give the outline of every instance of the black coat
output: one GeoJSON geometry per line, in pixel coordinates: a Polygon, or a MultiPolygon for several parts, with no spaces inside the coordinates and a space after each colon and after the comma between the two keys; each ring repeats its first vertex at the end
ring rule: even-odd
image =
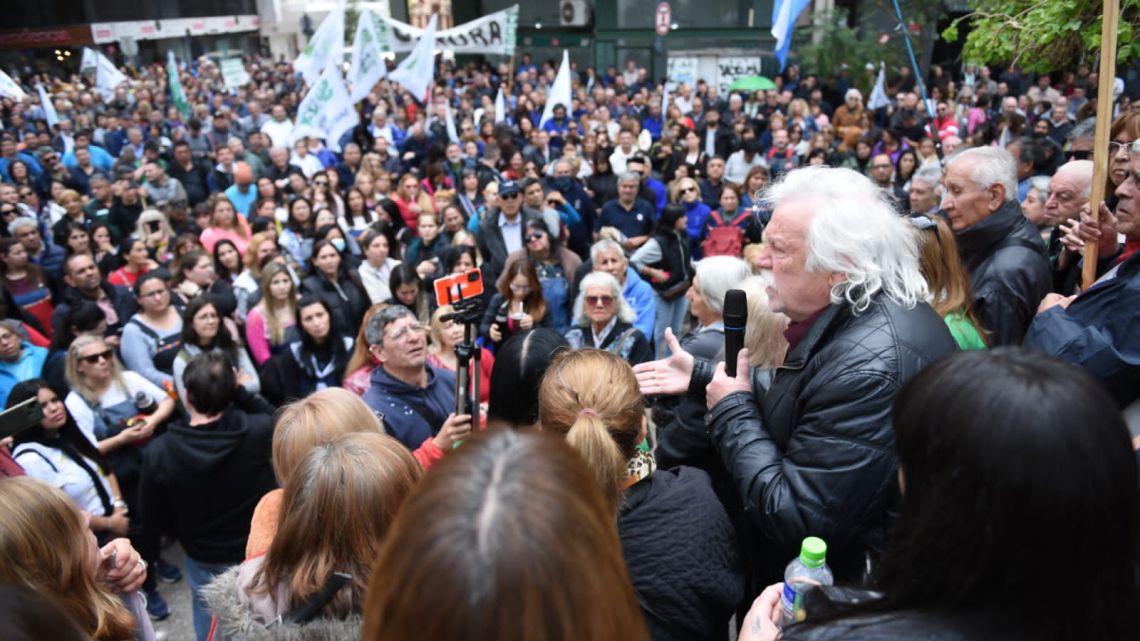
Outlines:
{"type": "Polygon", "coordinates": [[[1052,272],[1039,231],[1023,216],[1017,201],[1007,201],[997,212],[956,234],[960,256],[970,276],[971,289],[974,296],[974,310],[983,327],[990,333],[989,344],[993,346],[1020,344],[1041,300],[1049,293],[1052,285],[1052,272]]]}
{"type": "MultiPolygon", "coordinates": [[[[509,252],[504,241],[502,229],[499,225],[499,218],[500,212],[496,209],[487,212],[479,227],[477,240],[478,248],[484,260],[482,270],[484,283],[494,283],[503,272],[509,252]]],[[[534,218],[527,215],[521,208],[519,214],[521,223],[519,233],[521,247],[525,247],[526,222],[534,218]]]]}
{"type": "Polygon", "coordinates": [[[618,528],[624,558],[653,641],[712,641],[725,639],[728,620],[744,596],[743,568],[737,556],[735,533],[726,513],[714,496],[706,474],[694,468],[681,467],[657,471],[628,489],[619,510],[618,528]]]}
{"type": "Polygon", "coordinates": [[[243,394],[241,403],[227,409],[217,421],[193,427],[181,422],[170,425],[166,433],[151,441],[145,455],[140,486],[141,515],[148,550],[142,550],[144,558],[157,558],[157,540],[162,533],[173,533],[191,558],[205,563],[240,563],[245,557],[245,548],[254,509],[264,494],[277,486],[271,462],[272,417],[274,408],[256,396],[243,394]]]}
{"type": "MultiPolygon", "coordinates": [[[[108,335],[120,333],[125,324],[139,309],[136,300],[127,288],[110,284],[104,280],[100,286],[107,296],[118,317],[117,323],[108,323],[107,331],[108,335]]],[[[55,307],[51,318],[51,322],[56,333],[60,332],[64,321],[71,306],[85,300],[92,302],[97,302],[88,298],[75,288],[69,286],[64,289],[62,302],[55,307]]]]}
{"type": "MultiPolygon", "coordinates": [[[[831,305],[817,318],[775,373],[767,390],[763,389],[772,370],[753,370],[754,392],[728,394],[710,411],[707,421],[714,443],[743,500],[744,509],[756,533],[755,577],[762,585],[781,580],[784,566],[798,554],[804,536],[819,536],[828,543],[828,559],[838,582],[860,580],[868,557],[875,558],[884,548],[890,512],[899,498],[893,435],[890,422],[891,406],[901,386],[929,364],[957,348],[942,318],[925,302],[907,310],[880,294],[863,313],[854,316],[849,305],[831,305]]],[[[696,361],[690,389],[703,392],[713,372],[710,361],[696,361]]]]}
{"type": "Polygon", "coordinates": [[[326,278],[316,274],[304,278],[301,285],[302,291],[316,296],[322,300],[329,309],[335,328],[346,336],[352,337],[356,336],[365,313],[370,305],[370,299],[361,286],[353,278],[341,278],[339,282],[341,292],[337,292],[337,287],[326,278]]]}

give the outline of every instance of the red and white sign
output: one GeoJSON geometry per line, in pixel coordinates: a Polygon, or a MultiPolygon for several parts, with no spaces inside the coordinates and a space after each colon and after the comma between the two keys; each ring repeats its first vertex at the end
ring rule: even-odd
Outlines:
{"type": "Polygon", "coordinates": [[[662,2],[657,5],[656,16],[656,32],[658,36],[665,36],[670,32],[672,22],[671,15],[671,8],[668,2],[662,2]]]}

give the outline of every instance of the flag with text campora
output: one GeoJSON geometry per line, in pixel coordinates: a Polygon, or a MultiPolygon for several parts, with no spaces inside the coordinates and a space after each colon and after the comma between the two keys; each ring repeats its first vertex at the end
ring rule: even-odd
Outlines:
{"type": "Polygon", "coordinates": [[[799,16],[811,2],[811,0],[775,0],[773,5],[771,34],[776,39],[775,54],[780,64],[781,73],[786,65],[786,61],[790,48],[795,24],[799,16]]]}
{"type": "Polygon", "coordinates": [[[357,103],[367,97],[375,85],[387,75],[387,67],[383,55],[387,50],[387,25],[370,10],[366,9],[360,14],[353,44],[352,61],[349,78],[352,100],[357,103]]]}
{"type": "Polygon", "coordinates": [[[433,14],[428,25],[425,29],[415,47],[408,57],[404,59],[396,69],[389,74],[389,79],[397,82],[406,88],[417,101],[426,104],[427,93],[434,78],[434,63],[435,35],[437,28],[438,16],[433,14]]]}
{"type": "Polygon", "coordinates": [[[171,104],[176,107],[183,119],[189,118],[190,113],[190,109],[183,90],[180,80],[178,68],[173,51],[168,50],[167,59],[167,64],[168,82],[171,99],[171,104]]]}
{"type": "Polygon", "coordinates": [[[344,0],[339,0],[335,7],[325,18],[317,30],[293,63],[294,70],[302,74],[306,83],[312,86],[330,64],[342,65],[344,57],[344,37],[345,5],[344,0]]]}
{"type": "Polygon", "coordinates": [[[568,57],[568,52],[564,50],[561,64],[554,81],[548,93],[543,113],[539,124],[540,128],[553,117],[553,109],[559,104],[563,105],[568,112],[570,111],[572,94],[571,89],[570,69],[568,57]]]}
{"type": "Polygon", "coordinates": [[[359,123],[359,116],[339,70],[335,65],[330,64],[305,95],[297,111],[297,118],[293,132],[293,141],[308,136],[325,139],[327,148],[335,152],[339,151],[339,140],[343,134],[359,123]]]}

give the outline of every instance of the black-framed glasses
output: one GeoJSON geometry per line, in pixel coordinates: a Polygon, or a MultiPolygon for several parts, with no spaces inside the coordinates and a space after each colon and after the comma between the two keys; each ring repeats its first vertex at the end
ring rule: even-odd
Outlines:
{"type": "Polygon", "coordinates": [[[683,194],[694,193],[698,191],[696,187],[685,187],[680,190],[680,193],[683,194]]]}
{"type": "Polygon", "coordinates": [[[1093,150],[1070,150],[1066,155],[1067,160],[1088,160],[1092,158],[1093,154],[1093,150]]]}
{"type": "Polygon", "coordinates": [[[500,199],[512,200],[520,197],[519,193],[515,192],[510,194],[500,195],[500,199]]]}
{"type": "Polygon", "coordinates": [[[542,239],[544,236],[544,232],[538,231],[534,231],[526,236],[525,239],[528,242],[542,239]]]}
{"type": "Polygon", "coordinates": [[[103,360],[111,361],[114,352],[110,349],[106,350],[92,355],[78,357],[80,361],[90,364],[95,364],[103,360]]]}

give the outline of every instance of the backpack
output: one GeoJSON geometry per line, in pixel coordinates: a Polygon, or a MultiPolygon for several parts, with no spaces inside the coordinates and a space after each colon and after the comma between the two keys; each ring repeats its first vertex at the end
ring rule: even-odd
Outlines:
{"type": "Polygon", "coordinates": [[[726,225],[719,212],[714,210],[710,212],[710,216],[717,226],[711,228],[701,246],[705,257],[724,256],[741,257],[744,244],[744,231],[733,220],[733,224],[726,225]]]}

